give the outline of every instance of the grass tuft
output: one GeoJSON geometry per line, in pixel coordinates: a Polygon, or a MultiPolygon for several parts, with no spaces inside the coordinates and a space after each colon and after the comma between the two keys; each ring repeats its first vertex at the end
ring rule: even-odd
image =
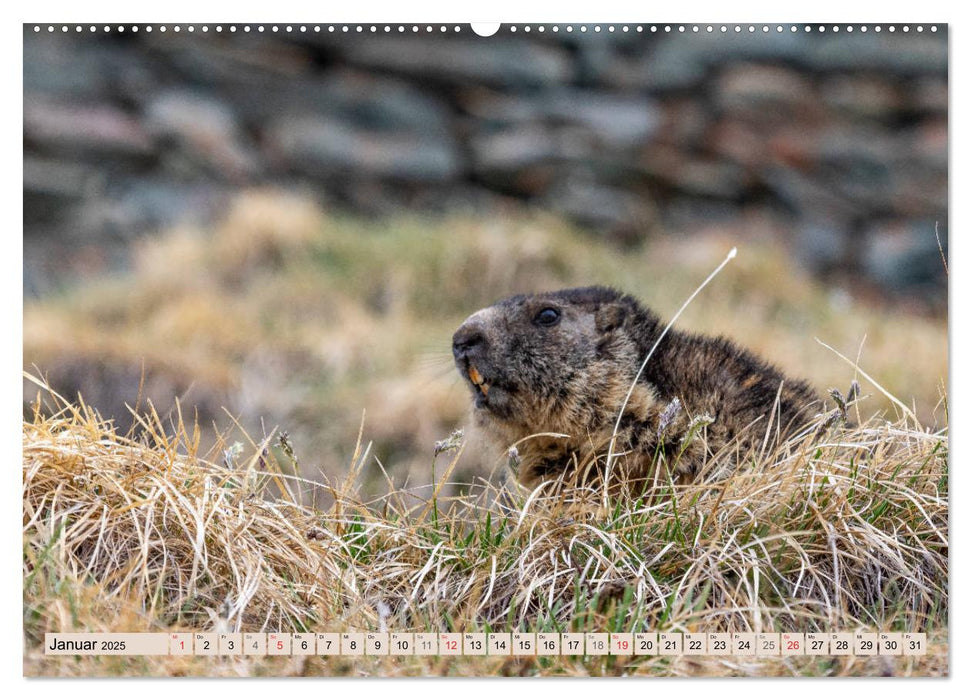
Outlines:
{"type": "Polygon", "coordinates": [[[200,452],[199,429],[179,413],[165,421],[150,407],[138,417],[139,431],[124,435],[83,401],[68,402],[33,377],[45,400],[23,423],[23,509],[25,672],[29,675],[627,675],[947,675],[948,447],[946,430],[927,429],[906,418],[890,421],[877,417],[850,426],[821,415],[802,437],[770,451],[753,451],[747,469],[723,477],[715,456],[699,483],[683,486],[661,482],[644,497],[609,497],[576,488],[524,490],[514,484],[481,482],[443,491],[464,448],[460,434],[427,448],[437,478],[422,488],[395,488],[368,500],[359,489],[362,471],[372,460],[363,425],[349,468],[341,478],[311,483],[296,471],[298,446],[284,432],[200,452]],[[499,659],[484,657],[385,659],[296,658],[180,659],[45,658],[39,648],[46,631],[337,631],[348,630],[410,631],[521,629],[535,631],[927,631],[931,648],[927,657],[741,659],[712,657],[499,659]],[[327,509],[314,507],[309,496],[324,490],[331,498],[327,509]]]}

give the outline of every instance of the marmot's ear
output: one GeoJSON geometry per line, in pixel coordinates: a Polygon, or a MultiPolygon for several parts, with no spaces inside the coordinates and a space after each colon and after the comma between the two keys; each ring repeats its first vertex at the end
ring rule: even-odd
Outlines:
{"type": "Polygon", "coordinates": [[[615,303],[607,303],[598,307],[595,316],[596,329],[600,333],[608,333],[622,326],[626,319],[627,311],[622,305],[615,303]]]}

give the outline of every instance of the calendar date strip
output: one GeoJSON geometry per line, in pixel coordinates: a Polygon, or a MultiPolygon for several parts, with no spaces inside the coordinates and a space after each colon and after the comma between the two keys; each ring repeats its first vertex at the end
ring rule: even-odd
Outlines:
{"type": "Polygon", "coordinates": [[[617,657],[688,656],[780,657],[785,656],[922,656],[927,654],[926,633],[877,632],[786,633],[690,633],[668,632],[618,633],[564,633],[544,632],[444,633],[352,632],[328,633],[219,633],[186,632],[178,633],[45,633],[44,654],[50,656],[315,656],[399,657],[404,656],[613,656],[617,657]]]}

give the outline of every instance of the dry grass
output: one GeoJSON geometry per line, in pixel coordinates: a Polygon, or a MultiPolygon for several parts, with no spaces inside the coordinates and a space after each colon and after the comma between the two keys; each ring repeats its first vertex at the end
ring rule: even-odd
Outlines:
{"type": "Polygon", "coordinates": [[[36,411],[24,423],[23,485],[25,673],[34,675],[947,675],[948,455],[946,430],[926,429],[908,419],[869,419],[852,428],[821,416],[805,437],[767,454],[751,454],[751,467],[729,478],[683,487],[661,484],[644,499],[607,499],[575,489],[526,491],[496,480],[463,487],[464,497],[442,497],[462,448],[454,441],[425,451],[433,490],[387,489],[380,499],[367,501],[358,490],[366,471],[380,469],[363,434],[342,478],[313,486],[301,477],[291,438],[273,434],[244,448],[222,441],[202,455],[198,429],[178,417],[166,422],[151,412],[141,417],[140,438],[124,437],[92,409],[48,394],[49,415],[36,411]],[[340,659],[98,659],[44,658],[37,647],[47,631],[274,630],[486,630],[495,628],[572,631],[738,631],[927,630],[931,654],[921,658],[657,659],[572,658],[340,659]],[[330,493],[330,507],[318,509],[308,500],[322,490],[330,493]]]}
{"type": "MultiPolygon", "coordinates": [[[[513,292],[587,284],[612,284],[634,294],[668,319],[733,245],[740,253],[679,320],[679,328],[733,337],[793,375],[808,378],[819,391],[849,384],[853,370],[813,340],[816,336],[856,361],[930,426],[947,371],[947,320],[908,315],[896,308],[873,305],[820,284],[793,264],[778,235],[752,222],[702,235],[658,239],[621,251],[539,212],[515,208],[488,218],[469,215],[366,221],[334,215],[289,195],[259,191],[242,195],[223,221],[208,229],[171,231],[142,242],[129,274],[90,280],[60,295],[24,303],[24,369],[48,377],[54,387],[74,400],[77,390],[106,416],[125,426],[131,421],[125,405],[150,398],[163,416],[171,414],[176,396],[201,425],[205,445],[213,442],[213,423],[225,423],[224,406],[253,436],[276,424],[290,432],[304,455],[305,476],[340,478],[365,410],[374,455],[387,465],[397,488],[416,480],[427,482],[427,445],[465,423],[469,397],[451,363],[450,335],[467,314],[513,292]]],[[[492,459],[479,460],[479,450],[466,450],[455,474],[467,481],[491,466],[492,459]]],[[[388,488],[379,471],[360,488],[366,495],[379,496],[388,488]]],[[[859,376],[871,396],[868,410],[891,409],[891,403],[859,376]]],[[[25,404],[33,398],[33,387],[26,386],[25,404]]]]}

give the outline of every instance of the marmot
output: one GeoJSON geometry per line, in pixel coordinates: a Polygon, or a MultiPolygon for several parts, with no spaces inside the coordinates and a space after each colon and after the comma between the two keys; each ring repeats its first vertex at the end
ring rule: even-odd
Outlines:
{"type": "Polygon", "coordinates": [[[666,326],[659,317],[632,297],[610,288],[597,286],[510,297],[471,315],[452,336],[455,364],[472,391],[476,424],[505,449],[515,446],[519,462],[518,479],[527,486],[575,473],[584,484],[602,477],[609,462],[610,481],[646,484],[662,471],[655,468],[664,463],[672,480],[686,484],[709,458],[725,448],[728,463],[752,449],[788,436],[808,422],[818,408],[818,397],[806,382],[787,378],[777,369],[726,339],[668,330],[634,384],[639,369],[666,326]]]}

